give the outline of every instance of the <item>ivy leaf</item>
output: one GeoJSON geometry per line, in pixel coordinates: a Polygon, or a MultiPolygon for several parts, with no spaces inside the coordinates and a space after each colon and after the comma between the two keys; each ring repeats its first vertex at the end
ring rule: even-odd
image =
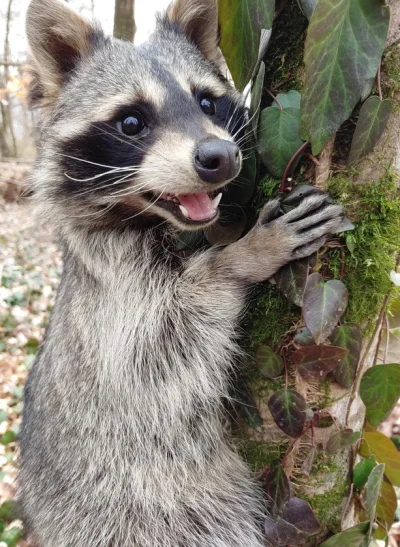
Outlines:
{"type": "Polygon", "coordinates": [[[346,429],[333,434],[328,441],[326,447],[326,452],[329,454],[334,454],[343,449],[349,447],[355,443],[360,437],[360,432],[355,432],[351,429],[346,429]]]}
{"type": "Polygon", "coordinates": [[[359,452],[361,456],[366,457],[373,455],[375,455],[377,461],[385,464],[385,474],[394,486],[400,486],[400,454],[392,441],[387,437],[381,433],[376,431],[366,431],[363,435],[363,440],[359,452]]]}
{"type": "Polygon", "coordinates": [[[257,351],[256,355],[256,359],[257,365],[261,375],[266,378],[275,378],[280,376],[284,370],[284,365],[281,357],[277,354],[267,345],[262,345],[257,351]]]}
{"type": "Polygon", "coordinates": [[[15,526],[11,528],[10,528],[2,533],[0,537],[0,542],[6,543],[5,544],[9,547],[16,547],[16,544],[17,546],[19,540],[23,537],[23,530],[20,528],[15,526]]]}
{"type": "Polygon", "coordinates": [[[249,118],[251,121],[251,126],[255,137],[257,136],[257,132],[259,119],[259,109],[260,107],[263,88],[265,73],[265,66],[264,62],[261,62],[256,78],[252,87],[251,94],[251,101],[249,113],[249,118]]]}
{"type": "Polygon", "coordinates": [[[353,471],[353,482],[356,489],[361,490],[365,485],[372,470],[376,464],[376,459],[374,455],[373,455],[368,458],[364,458],[359,462],[356,465],[353,471]]]}
{"type": "Polygon", "coordinates": [[[343,387],[347,389],[351,387],[354,381],[360,356],[362,344],[362,337],[361,330],[358,324],[354,323],[347,323],[336,328],[330,338],[332,344],[335,346],[347,349],[348,353],[343,358],[339,365],[333,371],[333,375],[338,383],[343,387]]]}
{"type": "Polygon", "coordinates": [[[300,110],[295,108],[287,108],[283,110],[271,106],[262,110],[261,115],[259,128],[258,149],[259,153],[263,162],[272,176],[277,178],[281,178],[287,165],[297,150],[302,146],[303,142],[300,138],[299,134],[300,118],[300,110]]]}
{"type": "Polygon", "coordinates": [[[310,19],[315,8],[318,0],[298,0],[299,7],[307,18],[310,19]]]}
{"type": "Polygon", "coordinates": [[[275,522],[271,517],[266,517],[264,523],[264,532],[269,545],[273,545],[275,547],[286,547],[288,544],[293,545],[303,545],[308,538],[307,534],[286,521],[279,516],[275,522]]]}
{"type": "Polygon", "coordinates": [[[259,430],[263,424],[262,417],[252,394],[249,389],[244,379],[240,376],[238,376],[235,387],[235,399],[236,401],[235,408],[237,412],[246,422],[249,426],[256,430],[259,430]]]}
{"type": "Polygon", "coordinates": [[[271,512],[273,516],[277,516],[289,500],[291,495],[291,490],[290,483],[282,467],[279,463],[271,465],[266,474],[265,481],[265,489],[268,499],[271,503],[271,512]]]}
{"type": "Polygon", "coordinates": [[[204,244],[204,236],[203,231],[184,231],[179,233],[176,246],[177,251],[183,251],[192,250],[196,249],[200,247],[204,244]]]}
{"type": "MultiPolygon", "coordinates": [[[[255,190],[255,185],[257,170],[257,162],[255,153],[251,152],[248,157],[244,160],[240,176],[229,184],[222,198],[221,203],[224,219],[230,220],[232,205],[236,205],[243,206],[248,205],[252,198],[255,190]],[[226,206],[230,206],[227,211],[223,210],[226,206]]],[[[239,210],[235,215],[239,217],[239,210]]],[[[241,208],[240,210],[241,214],[243,212],[241,208]]]]}
{"type": "Polygon", "coordinates": [[[300,260],[293,261],[281,268],[275,275],[276,284],[279,289],[286,297],[290,301],[300,307],[303,305],[303,295],[307,280],[309,268],[309,260],[308,258],[300,260]]]}
{"type": "Polygon", "coordinates": [[[373,469],[368,478],[366,488],[366,496],[370,526],[368,534],[368,540],[371,539],[374,524],[376,516],[376,509],[383,480],[385,468],[385,464],[379,464],[373,469]]]}
{"type": "Polygon", "coordinates": [[[376,75],[383,52],[388,31],[390,12],[381,0],[319,0],[311,17],[305,47],[305,83],[302,101],[302,138],[311,142],[313,154],[318,154],[344,121],[348,119],[360,98],[367,81],[376,75]]]}
{"type": "Polygon", "coordinates": [[[297,365],[297,369],[300,374],[305,380],[316,379],[321,380],[325,378],[328,373],[333,371],[347,354],[349,350],[333,346],[327,346],[323,345],[319,346],[314,345],[312,346],[302,347],[294,352],[291,356],[291,361],[297,365]]]}
{"type": "Polygon", "coordinates": [[[319,532],[321,527],[309,503],[297,497],[292,497],[289,501],[286,506],[283,516],[285,520],[309,536],[313,535],[319,532]]]}
{"type": "Polygon", "coordinates": [[[360,547],[360,544],[363,540],[368,532],[370,523],[368,522],[363,522],[333,536],[326,541],[321,544],[320,547],[360,547]]]}
{"type": "Polygon", "coordinates": [[[389,416],[400,397],[400,364],[377,365],[367,370],[363,376],[360,385],[360,396],[366,407],[366,420],[373,426],[377,426],[389,416]]]}
{"type": "Polygon", "coordinates": [[[389,99],[381,101],[378,96],[372,96],[365,101],[361,108],[349,155],[348,162],[351,165],[370,153],[378,142],[387,124],[391,111],[391,102],[389,99]]]}
{"type": "Polygon", "coordinates": [[[291,108],[300,109],[301,99],[301,95],[298,91],[294,90],[290,90],[289,92],[285,93],[280,93],[276,95],[276,101],[274,100],[271,106],[275,108],[281,109],[291,108]]]}
{"type": "Polygon", "coordinates": [[[303,313],[306,325],[312,333],[317,344],[324,342],[332,332],[346,308],[348,300],[348,291],[344,284],[338,280],[330,280],[325,283],[320,273],[316,272],[308,277],[303,297],[303,313]]]}
{"type": "Polygon", "coordinates": [[[310,330],[306,327],[302,327],[297,330],[295,335],[294,337],[294,341],[298,344],[302,346],[309,346],[314,344],[314,339],[312,335],[310,330]]]}
{"type": "Polygon", "coordinates": [[[298,392],[291,390],[281,390],[273,394],[268,401],[268,406],[275,423],[288,435],[295,438],[300,436],[302,433],[305,421],[305,415],[306,403],[303,397],[298,392]]]}
{"type": "Polygon", "coordinates": [[[258,60],[260,47],[260,38],[262,30],[271,28],[275,9],[275,0],[235,0],[219,0],[220,45],[230,71],[237,88],[242,92],[250,79],[258,60]]]}
{"type": "Polygon", "coordinates": [[[242,208],[238,206],[232,206],[227,214],[217,222],[204,230],[204,234],[208,242],[214,245],[227,245],[238,240],[244,232],[247,222],[247,218],[242,208]]]}
{"type": "Polygon", "coordinates": [[[383,480],[379,497],[376,507],[376,516],[380,521],[385,523],[387,529],[391,529],[390,528],[394,521],[397,507],[397,496],[392,484],[386,480],[383,480]]]}

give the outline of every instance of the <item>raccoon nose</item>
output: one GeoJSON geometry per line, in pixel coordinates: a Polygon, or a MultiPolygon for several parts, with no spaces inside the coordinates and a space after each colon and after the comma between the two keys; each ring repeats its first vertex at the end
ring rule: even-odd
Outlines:
{"type": "Polygon", "coordinates": [[[216,139],[203,141],[199,144],[195,154],[194,165],[199,176],[203,181],[211,183],[220,183],[235,178],[239,173],[241,166],[241,156],[239,148],[235,143],[226,140],[216,139]]]}

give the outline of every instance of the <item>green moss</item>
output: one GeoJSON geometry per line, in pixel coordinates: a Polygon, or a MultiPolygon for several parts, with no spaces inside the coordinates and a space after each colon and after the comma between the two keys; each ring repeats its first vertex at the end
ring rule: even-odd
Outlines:
{"type": "Polygon", "coordinates": [[[252,354],[262,343],[266,343],[274,349],[281,338],[299,318],[299,308],[290,303],[287,298],[282,295],[275,285],[267,283],[258,287],[253,292],[252,297],[247,316],[244,323],[245,328],[249,335],[248,348],[252,354]]]}
{"type": "MultiPolygon", "coordinates": [[[[345,252],[344,282],[349,290],[349,303],[345,318],[346,321],[354,321],[363,325],[366,334],[370,333],[383,300],[392,285],[389,276],[390,270],[394,268],[395,254],[399,250],[400,236],[400,194],[396,184],[396,176],[388,172],[386,177],[379,181],[365,184],[354,184],[345,178],[332,178],[329,183],[329,192],[336,198],[345,205],[348,214],[355,224],[355,230],[346,234],[346,240],[351,250],[345,252]]],[[[339,252],[335,250],[327,255],[326,266],[332,276],[338,278],[340,274],[342,260],[339,252]]]]}
{"type": "Polygon", "coordinates": [[[293,89],[301,91],[303,86],[301,80],[301,69],[303,66],[303,55],[307,24],[307,19],[301,12],[298,6],[297,2],[291,2],[284,10],[274,23],[272,36],[268,48],[265,59],[266,70],[265,77],[265,86],[275,92],[283,92],[293,89]]]}
{"type": "Polygon", "coordinates": [[[385,96],[393,96],[400,87],[400,43],[396,43],[387,49],[384,55],[383,62],[382,87],[382,90],[385,96]]]}
{"type": "MultiPolygon", "coordinates": [[[[340,530],[340,523],[343,507],[348,495],[349,484],[342,476],[330,490],[323,494],[319,494],[312,496],[308,496],[302,493],[301,494],[301,498],[307,501],[311,505],[318,520],[332,533],[338,533],[340,530]]],[[[321,475],[321,481],[327,481],[327,471],[323,469],[321,475]]]]}
{"type": "Polygon", "coordinates": [[[288,447],[288,443],[283,441],[277,442],[261,442],[246,440],[241,443],[239,450],[242,456],[250,465],[253,471],[257,471],[264,468],[267,465],[271,465],[272,463],[281,461],[288,447]]]}

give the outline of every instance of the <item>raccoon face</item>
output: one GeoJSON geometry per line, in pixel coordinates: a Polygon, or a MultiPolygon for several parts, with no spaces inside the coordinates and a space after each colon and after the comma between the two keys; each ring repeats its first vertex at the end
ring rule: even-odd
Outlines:
{"type": "Polygon", "coordinates": [[[148,42],[137,48],[128,42],[104,37],[102,32],[57,0],[32,0],[28,11],[27,30],[32,56],[31,103],[42,105],[44,114],[41,139],[41,146],[34,183],[35,189],[40,198],[61,205],[66,214],[98,222],[100,218],[122,223],[145,218],[151,222],[169,221],[181,229],[191,230],[210,225],[218,218],[218,206],[223,188],[239,174],[242,162],[241,145],[247,114],[240,96],[221,74],[221,56],[218,47],[218,19],[217,0],[174,0],[164,17],[159,18],[155,32],[148,42]]]}

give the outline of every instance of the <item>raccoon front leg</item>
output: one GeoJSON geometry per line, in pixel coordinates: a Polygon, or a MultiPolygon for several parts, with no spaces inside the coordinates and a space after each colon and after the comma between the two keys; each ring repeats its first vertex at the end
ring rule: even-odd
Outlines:
{"type": "Polygon", "coordinates": [[[291,261],[309,256],[320,248],[325,242],[328,236],[338,232],[343,221],[343,206],[332,204],[327,194],[318,193],[307,197],[294,209],[287,213],[282,215],[280,201],[276,199],[269,202],[265,205],[256,224],[250,232],[240,240],[226,247],[216,258],[216,271],[226,278],[235,278],[245,283],[255,283],[264,281],[272,276],[280,268],[291,261]]]}

